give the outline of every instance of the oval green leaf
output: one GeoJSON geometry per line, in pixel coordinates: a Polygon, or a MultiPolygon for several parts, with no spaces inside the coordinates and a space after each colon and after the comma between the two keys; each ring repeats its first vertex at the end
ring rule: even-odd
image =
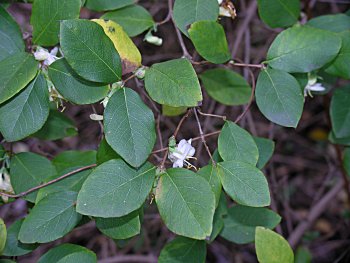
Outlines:
{"type": "Polygon", "coordinates": [[[339,77],[346,79],[350,79],[350,69],[348,65],[350,65],[350,30],[342,33],[339,33],[339,37],[340,37],[342,41],[342,45],[340,51],[338,55],[332,63],[326,70],[326,73],[339,77]]]}
{"type": "Polygon", "coordinates": [[[12,17],[7,12],[4,8],[0,6],[0,44],[1,42],[0,49],[0,61],[14,54],[25,51],[25,47],[24,42],[22,38],[22,33],[18,25],[12,17]]]}
{"type": "Polygon", "coordinates": [[[49,76],[55,87],[62,96],[66,99],[76,104],[91,104],[96,102],[102,99],[108,95],[109,89],[107,85],[102,86],[95,83],[84,80],[79,77],[73,70],[64,58],[54,62],[49,68],[49,76]]]}
{"type": "Polygon", "coordinates": [[[56,263],[95,263],[97,262],[97,258],[94,252],[93,252],[89,250],[84,247],[73,244],[63,244],[51,249],[46,253],[39,259],[38,263],[51,263],[55,262],[56,263]]]}
{"type": "Polygon", "coordinates": [[[272,156],[274,151],[275,144],[274,141],[269,139],[257,137],[253,137],[256,144],[258,148],[259,154],[259,160],[258,158],[257,168],[261,169],[265,166],[272,156]]]}
{"type": "Polygon", "coordinates": [[[290,0],[286,1],[282,0],[258,0],[258,9],[260,17],[263,21],[266,24],[272,28],[283,27],[287,27],[297,23],[300,13],[300,0],[290,0]]]}
{"type": "Polygon", "coordinates": [[[127,162],[132,166],[137,167],[144,163],[150,154],[154,146],[156,138],[154,117],[153,113],[143,102],[137,93],[131,89],[127,88],[123,88],[116,91],[111,98],[110,98],[104,113],[104,123],[106,139],[109,145],[127,162]]]}
{"type": "Polygon", "coordinates": [[[248,103],[251,95],[251,89],[249,85],[245,79],[240,75],[234,71],[222,68],[219,68],[206,71],[199,76],[203,84],[205,89],[211,98],[225,105],[233,105],[231,106],[242,105],[248,103]]]}
{"type": "Polygon", "coordinates": [[[287,241],[283,237],[269,229],[262,227],[257,227],[255,235],[255,246],[258,259],[260,263],[294,263],[294,256],[293,251],[287,241]]]}
{"type": "Polygon", "coordinates": [[[85,79],[90,81],[104,83],[112,83],[120,80],[122,72],[121,61],[119,55],[112,42],[104,32],[103,28],[94,22],[86,20],[66,20],[61,23],[60,37],[62,50],[67,61],[76,73],[85,79]]]}
{"type": "Polygon", "coordinates": [[[24,221],[21,227],[18,237],[21,242],[26,243],[46,243],[62,237],[68,233],[78,224],[82,217],[75,210],[75,208],[77,193],[65,191],[66,192],[60,192],[54,193],[39,201],[34,207],[24,221]]]}
{"type": "Polygon", "coordinates": [[[56,140],[68,137],[77,135],[77,129],[74,125],[74,122],[69,118],[62,113],[56,110],[50,110],[49,116],[46,123],[44,125],[40,130],[33,135],[35,137],[45,140],[56,140]]]}
{"type": "Polygon", "coordinates": [[[90,175],[83,185],[78,195],[77,210],[81,214],[107,218],[114,217],[120,217],[128,214],[140,208],[150,192],[155,178],[155,167],[148,163],[145,164],[137,170],[133,169],[120,159],[118,160],[110,160],[97,167],[90,175]]]}
{"type": "Polygon", "coordinates": [[[160,104],[165,104],[169,106],[178,107],[184,106],[191,107],[197,106],[203,99],[198,79],[196,73],[191,64],[187,59],[182,58],[154,64],[146,71],[145,80],[145,87],[151,98],[160,104]]]}
{"type": "Polygon", "coordinates": [[[330,114],[332,125],[333,131],[336,138],[343,138],[350,137],[350,109],[349,105],[350,101],[350,87],[345,87],[336,89],[333,95],[330,106],[330,114]]]}
{"type": "Polygon", "coordinates": [[[7,231],[6,226],[3,220],[0,217],[0,255],[2,255],[3,251],[4,250],[7,238],[7,231]]]}
{"type": "Polygon", "coordinates": [[[227,162],[218,163],[218,173],[220,177],[222,185],[225,191],[233,200],[242,205],[250,206],[255,207],[261,207],[270,205],[270,194],[267,180],[262,172],[254,166],[250,164],[238,161],[225,161],[227,162]]]}
{"type": "Polygon", "coordinates": [[[127,7],[110,12],[107,13],[102,16],[101,19],[111,20],[121,25],[127,34],[131,37],[137,36],[153,26],[154,25],[154,21],[151,15],[146,9],[139,5],[126,6],[127,7]]]}
{"type": "MultiPolygon", "coordinates": [[[[56,167],[57,174],[49,177],[45,179],[45,182],[48,182],[75,170],[86,166],[91,165],[96,163],[96,151],[64,151],[58,155],[52,160],[52,164],[56,167]]],[[[71,176],[53,184],[40,189],[38,192],[35,202],[37,203],[42,199],[50,194],[57,192],[64,191],[71,191],[78,192],[89,175],[93,169],[86,169],[86,170],[76,173],[72,176],[71,176]]]]}
{"type": "MultiPolygon", "coordinates": [[[[11,183],[15,192],[16,193],[20,193],[39,185],[43,183],[48,177],[56,175],[56,169],[48,159],[44,157],[34,153],[29,152],[25,152],[14,155],[11,159],[10,173],[11,183]]],[[[35,200],[38,192],[34,192],[23,198],[31,202],[35,202],[35,200]]]]}
{"type": "Polygon", "coordinates": [[[219,136],[218,141],[218,151],[221,157],[225,161],[229,161],[233,160],[245,162],[256,165],[259,157],[259,154],[257,146],[254,141],[253,137],[245,130],[240,127],[236,124],[228,120],[223,127],[219,136]]]}
{"type": "Polygon", "coordinates": [[[114,239],[127,239],[139,234],[141,230],[141,225],[140,220],[139,211],[135,211],[131,213],[122,217],[108,218],[96,218],[96,227],[105,235],[114,239]]]}
{"type": "Polygon", "coordinates": [[[0,104],[4,102],[12,97],[27,86],[28,83],[34,78],[37,73],[38,69],[38,63],[33,56],[29,54],[24,52],[20,52],[10,56],[0,62],[0,104]]]}
{"type": "Polygon", "coordinates": [[[295,127],[297,126],[302,114],[304,101],[304,97],[301,91],[298,81],[291,75],[283,71],[269,68],[262,71],[259,75],[256,88],[256,101],[260,110],[266,118],[273,122],[286,127],[295,127]]]}
{"type": "Polygon", "coordinates": [[[25,244],[19,241],[18,238],[18,234],[19,232],[24,219],[21,219],[16,221],[8,228],[7,233],[7,238],[5,247],[3,253],[4,256],[14,257],[17,256],[21,256],[27,254],[31,252],[38,247],[38,244],[25,244]]]}
{"type": "Polygon", "coordinates": [[[125,7],[126,6],[134,4],[135,0],[86,0],[86,7],[92,10],[97,11],[102,11],[113,10],[125,7]]]}
{"type": "Polygon", "coordinates": [[[325,15],[316,17],[308,21],[307,24],[309,26],[334,32],[338,33],[350,30],[350,18],[348,15],[344,14],[335,14],[330,15],[325,15]]]}
{"type": "Polygon", "coordinates": [[[167,244],[165,246],[162,250],[158,259],[158,263],[178,263],[183,262],[200,263],[204,263],[206,258],[206,245],[205,241],[192,239],[184,237],[179,236],[167,244]]]}
{"type": "Polygon", "coordinates": [[[281,221],[281,217],[273,211],[266,208],[259,208],[237,205],[236,205],[228,209],[228,213],[226,217],[224,217],[224,227],[220,235],[224,238],[228,240],[237,244],[245,244],[253,242],[255,239],[255,230],[257,226],[261,226],[272,229],[276,227],[281,221]]]}
{"type": "Polygon", "coordinates": [[[35,0],[32,7],[31,24],[33,27],[33,43],[38,45],[45,46],[51,46],[55,45],[59,42],[59,38],[60,22],[64,20],[71,19],[79,18],[80,9],[81,5],[81,0],[63,0],[35,0]]]}
{"type": "Polygon", "coordinates": [[[218,175],[217,167],[216,167],[212,165],[208,165],[206,166],[201,168],[197,173],[197,174],[206,180],[209,184],[215,196],[216,206],[216,208],[219,202],[220,198],[220,196],[222,191],[222,187],[220,179],[218,175]]]}
{"type": "Polygon", "coordinates": [[[217,64],[221,64],[227,62],[231,57],[225,33],[223,26],[215,21],[197,21],[191,25],[188,31],[190,38],[199,54],[205,59],[213,63],[217,64]]]}
{"type": "Polygon", "coordinates": [[[270,47],[267,56],[267,63],[274,68],[293,73],[311,72],[322,67],[332,60],[338,55],[341,45],[341,39],[335,33],[307,26],[295,26],[280,33],[276,38],[270,47]]]}
{"type": "Polygon", "coordinates": [[[0,130],[6,141],[11,142],[20,140],[36,132],[42,128],[48,118],[49,112],[49,96],[47,83],[43,75],[39,74],[21,93],[11,99],[0,107],[0,130]]]}
{"type": "Polygon", "coordinates": [[[184,236],[196,239],[204,239],[210,236],[212,229],[212,225],[215,208],[215,197],[207,181],[191,171],[184,169],[174,169],[168,169],[160,178],[156,190],[155,198],[159,212],[164,222],[169,229],[175,233],[184,236]]]}
{"type": "Polygon", "coordinates": [[[218,17],[219,13],[219,6],[217,0],[176,0],[174,4],[173,13],[173,17],[176,24],[179,29],[186,35],[188,35],[187,28],[193,23],[197,21],[204,20],[209,20],[216,21],[218,17]]]}

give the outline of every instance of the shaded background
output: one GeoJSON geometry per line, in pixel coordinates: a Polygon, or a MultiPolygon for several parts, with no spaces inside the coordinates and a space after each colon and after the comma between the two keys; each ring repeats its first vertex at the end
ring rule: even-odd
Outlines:
{"type": "MultiPolygon", "coordinates": [[[[342,178],[335,148],[326,140],[330,129],[327,119],[329,95],[306,98],[304,113],[297,129],[282,128],[267,121],[261,114],[254,102],[249,113],[238,123],[254,135],[273,139],[276,143],[274,156],[264,170],[268,179],[272,196],[271,208],[282,216],[282,223],[275,229],[286,238],[297,235],[301,237],[300,246],[309,249],[312,255],[312,262],[350,262],[350,236],[349,205],[345,191],[341,191],[325,204],[317,206],[337,179],[342,178]],[[310,214],[315,213],[315,209],[322,214],[313,222],[309,222],[310,214]],[[301,234],[297,226],[306,222],[307,228],[301,234]]],[[[95,252],[101,262],[155,262],[163,246],[174,237],[162,222],[155,206],[148,201],[145,206],[145,213],[141,235],[126,241],[115,241],[101,234],[96,228],[93,222],[78,227],[65,237],[58,240],[41,246],[31,253],[17,258],[17,262],[34,262],[51,247],[67,242],[83,245],[95,252]]],[[[238,15],[236,19],[222,18],[230,48],[234,57],[242,60],[246,63],[259,63],[264,60],[269,46],[275,37],[281,30],[270,29],[262,23],[257,13],[256,0],[251,1],[234,1],[238,15]]],[[[102,133],[99,123],[91,120],[88,116],[94,111],[91,106],[77,106],[66,103],[65,114],[74,120],[79,132],[78,136],[56,141],[43,141],[31,138],[16,143],[4,145],[8,150],[11,146],[14,152],[32,151],[50,158],[63,151],[97,149],[102,133]]],[[[144,34],[133,39],[142,53],[144,65],[149,66],[154,63],[180,57],[182,54],[172,22],[160,26],[156,34],[163,39],[163,45],[159,47],[143,42],[144,34]]],[[[220,237],[208,246],[207,262],[257,262],[253,245],[236,245],[220,237]]],[[[132,79],[126,84],[141,95],[145,103],[153,110],[162,134],[162,141],[158,140],[155,150],[167,145],[167,140],[173,133],[181,117],[166,117],[161,115],[161,107],[153,103],[148,99],[142,83],[132,79]]],[[[324,14],[344,12],[350,8],[350,1],[314,0],[302,2],[304,13],[310,18],[324,14]]],[[[31,28],[29,21],[31,10],[31,4],[16,3],[10,6],[9,11],[21,26],[29,51],[31,48],[31,28]]],[[[243,107],[224,106],[212,100],[204,92],[202,112],[224,115],[233,121],[242,112],[243,107]]],[[[9,225],[17,219],[25,216],[28,208],[26,201],[19,200],[0,207],[0,216],[9,225]]],[[[139,1],[151,13],[155,21],[162,21],[168,14],[167,0],[139,1]]],[[[196,137],[199,133],[193,114],[184,122],[177,139],[196,137]]],[[[206,134],[220,129],[224,123],[221,119],[199,116],[206,134]]],[[[194,164],[200,168],[208,163],[209,158],[199,139],[194,144],[198,161],[194,164]]],[[[81,18],[97,18],[103,13],[95,13],[83,8],[81,18]]],[[[212,136],[206,140],[212,152],[217,148],[217,136],[212,136]]],[[[200,60],[189,40],[185,39],[186,45],[196,61],[200,60]]],[[[155,164],[159,164],[162,154],[153,156],[149,159],[155,164]]],[[[199,66],[194,68],[199,73],[214,66],[199,66]]],[[[103,113],[103,107],[98,103],[93,106],[99,114],[103,113]]],[[[235,69],[250,81],[247,70],[235,69]]],[[[334,87],[346,85],[344,81],[336,81],[334,87]]],[[[256,77],[259,71],[252,69],[256,77]]]]}

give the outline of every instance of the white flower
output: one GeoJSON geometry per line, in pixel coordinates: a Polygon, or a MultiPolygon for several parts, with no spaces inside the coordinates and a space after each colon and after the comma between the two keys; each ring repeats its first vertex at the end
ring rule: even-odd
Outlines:
{"type": "Polygon", "coordinates": [[[224,0],[218,0],[218,4],[221,5],[223,1],[224,0]]]}
{"type": "Polygon", "coordinates": [[[187,166],[191,167],[192,165],[186,160],[192,158],[195,153],[195,148],[191,146],[192,139],[187,140],[183,139],[179,142],[179,143],[175,148],[175,149],[170,150],[168,157],[173,163],[174,168],[178,167],[182,168],[184,166],[184,162],[187,166]]]}
{"type": "Polygon", "coordinates": [[[307,85],[305,86],[304,91],[304,96],[306,97],[308,94],[311,98],[312,97],[312,93],[311,93],[312,91],[321,92],[326,90],[326,88],[320,83],[315,82],[313,81],[309,81],[307,85]]]}
{"type": "Polygon", "coordinates": [[[58,59],[57,55],[58,49],[57,47],[53,48],[50,52],[48,50],[41,47],[37,47],[36,51],[34,52],[34,56],[36,60],[44,62],[43,63],[43,65],[48,66],[58,59]]]}

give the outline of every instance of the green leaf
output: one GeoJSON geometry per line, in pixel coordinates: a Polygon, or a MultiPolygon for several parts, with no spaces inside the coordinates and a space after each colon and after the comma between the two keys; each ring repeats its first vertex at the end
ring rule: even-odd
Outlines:
{"type": "Polygon", "coordinates": [[[0,44],[1,42],[0,51],[0,61],[6,58],[19,52],[25,51],[25,47],[24,42],[22,38],[22,33],[18,25],[13,18],[9,15],[5,9],[0,6],[0,44]]]}
{"type": "Polygon", "coordinates": [[[127,88],[123,88],[116,91],[112,97],[109,100],[104,113],[104,123],[106,140],[111,147],[127,162],[132,166],[137,167],[144,163],[150,154],[154,146],[156,138],[155,127],[155,123],[153,113],[143,102],[137,93],[131,89],[127,88]]]}
{"type": "Polygon", "coordinates": [[[307,248],[303,247],[299,247],[296,251],[294,263],[311,263],[312,259],[312,255],[310,251],[307,248]]]}
{"type": "Polygon", "coordinates": [[[291,75],[286,72],[279,70],[268,68],[260,72],[257,82],[255,96],[256,94],[256,101],[259,109],[266,118],[273,122],[286,127],[295,127],[297,126],[302,114],[304,101],[304,97],[300,88],[298,81],[291,75]]]}
{"type": "Polygon", "coordinates": [[[258,0],[258,9],[260,17],[263,21],[266,24],[272,28],[283,27],[287,27],[297,23],[300,13],[300,0],[290,0],[286,1],[282,0],[258,0]]]}
{"type": "Polygon", "coordinates": [[[3,220],[0,217],[0,254],[1,256],[5,247],[7,237],[7,233],[6,226],[3,220]]]}
{"type": "Polygon", "coordinates": [[[226,121],[225,125],[223,127],[218,139],[218,149],[219,153],[223,160],[228,161],[234,160],[239,161],[246,162],[251,164],[256,165],[258,160],[259,156],[258,148],[254,141],[253,137],[245,130],[240,127],[236,124],[230,121],[226,121]]]}
{"type": "Polygon", "coordinates": [[[224,222],[223,219],[227,214],[227,203],[225,194],[222,191],[222,195],[221,193],[219,204],[215,211],[213,221],[213,229],[210,237],[209,240],[207,240],[208,243],[212,243],[217,237],[221,232],[224,226],[224,222]]]}
{"type": "Polygon", "coordinates": [[[134,4],[135,1],[133,0],[90,0],[86,0],[86,7],[92,10],[97,11],[102,11],[113,10],[125,7],[126,6],[134,4]]]}
{"type": "Polygon", "coordinates": [[[344,152],[343,162],[343,166],[347,173],[350,178],[350,148],[346,148],[344,152]]]}
{"type": "MultiPolygon", "coordinates": [[[[15,192],[16,193],[20,193],[29,190],[29,189],[39,185],[44,182],[46,178],[56,175],[56,170],[49,160],[44,157],[34,153],[28,152],[25,152],[14,155],[11,160],[10,173],[11,183],[15,192]]],[[[34,192],[23,198],[34,203],[38,192],[34,192]]]]}
{"type": "Polygon", "coordinates": [[[108,218],[96,218],[96,225],[99,230],[105,235],[114,239],[125,239],[130,238],[140,233],[141,227],[139,211],[135,211],[131,213],[122,217],[108,218]]]}
{"type": "Polygon", "coordinates": [[[348,15],[344,14],[333,14],[331,15],[325,15],[316,17],[312,19],[307,22],[307,25],[313,27],[330,31],[338,33],[350,30],[350,18],[348,15]]]}
{"type": "Polygon", "coordinates": [[[215,196],[216,206],[218,205],[220,198],[222,187],[220,179],[217,173],[217,167],[216,167],[212,165],[208,165],[202,168],[196,173],[203,178],[208,182],[211,187],[212,191],[213,192],[215,196]]]}
{"type": "Polygon", "coordinates": [[[102,99],[108,95],[109,89],[107,85],[101,85],[81,79],[73,70],[69,65],[65,59],[59,59],[49,66],[49,76],[55,87],[62,96],[66,99],[76,104],[91,104],[96,102],[102,99]]]}
{"type": "Polygon", "coordinates": [[[28,83],[34,78],[37,72],[38,68],[38,63],[33,56],[29,54],[24,52],[20,52],[10,56],[0,62],[0,73],[1,71],[0,80],[0,104],[4,102],[12,97],[20,91],[25,88],[28,83]]]}
{"type": "Polygon", "coordinates": [[[283,237],[276,233],[270,230],[263,227],[257,227],[255,237],[255,244],[257,256],[260,263],[282,263],[280,262],[289,263],[294,263],[294,255],[292,249],[288,243],[283,237]]]}
{"type": "Polygon", "coordinates": [[[193,23],[197,21],[204,20],[209,20],[216,21],[218,17],[219,13],[219,6],[217,0],[176,0],[174,4],[173,13],[173,17],[176,24],[179,29],[186,35],[188,35],[187,28],[193,23]]]}
{"type": "Polygon", "coordinates": [[[258,148],[259,152],[259,157],[257,165],[257,168],[261,169],[265,166],[272,156],[274,151],[275,144],[274,141],[269,139],[257,137],[253,137],[256,144],[258,148]]]}
{"type": "Polygon", "coordinates": [[[113,159],[120,159],[121,157],[110,147],[105,138],[103,138],[103,139],[100,143],[99,147],[97,151],[97,157],[96,155],[97,163],[98,165],[113,159]]]}
{"type": "Polygon", "coordinates": [[[153,26],[154,25],[154,21],[151,15],[146,9],[139,5],[126,6],[127,7],[104,14],[101,18],[102,19],[112,20],[117,23],[121,25],[127,34],[131,37],[137,36],[153,26]]]}
{"type": "Polygon", "coordinates": [[[122,61],[122,71],[123,75],[134,71],[141,66],[141,62],[142,60],[140,52],[136,46],[127,34],[120,25],[115,22],[111,20],[97,19],[91,20],[100,25],[104,30],[105,34],[111,39],[113,43],[115,48],[119,54],[122,61]]]}
{"type": "Polygon", "coordinates": [[[104,32],[103,28],[94,22],[86,20],[66,20],[61,23],[61,29],[60,33],[61,45],[62,50],[67,61],[76,73],[85,79],[93,82],[112,83],[120,80],[121,78],[122,70],[120,57],[112,42],[104,32]]]}
{"type": "Polygon", "coordinates": [[[11,142],[20,140],[40,130],[48,118],[49,112],[49,94],[46,80],[40,73],[21,93],[11,99],[0,107],[0,130],[6,141],[11,142]]]}
{"type": "Polygon", "coordinates": [[[32,7],[31,24],[33,27],[33,43],[38,45],[45,46],[51,46],[56,45],[59,41],[59,34],[60,22],[64,20],[71,19],[79,18],[81,4],[81,0],[71,0],[67,1],[55,0],[35,0],[32,7]]]}
{"type": "Polygon", "coordinates": [[[251,95],[251,89],[249,85],[245,79],[240,75],[234,71],[222,68],[218,68],[205,71],[205,72],[200,75],[200,79],[209,95],[211,97],[215,100],[225,105],[232,105],[234,106],[238,105],[242,105],[248,103],[251,95]]]}
{"type": "Polygon", "coordinates": [[[179,236],[167,244],[165,246],[162,250],[158,259],[158,263],[181,263],[185,262],[198,263],[204,263],[206,258],[206,245],[205,241],[197,240],[179,236]]]}
{"type": "Polygon", "coordinates": [[[225,33],[223,26],[215,21],[197,21],[191,25],[188,31],[190,37],[196,49],[201,56],[205,59],[213,63],[217,64],[221,64],[226,62],[231,58],[231,54],[229,50],[227,41],[225,33]]]}
{"type": "Polygon", "coordinates": [[[255,229],[257,226],[261,226],[272,229],[276,227],[281,221],[281,217],[273,211],[266,208],[258,208],[236,205],[228,209],[228,213],[227,217],[224,217],[224,227],[221,236],[226,239],[232,242],[239,244],[245,244],[253,242],[255,239],[255,229]]]}
{"type": "Polygon", "coordinates": [[[90,175],[83,185],[78,195],[77,210],[81,214],[107,218],[112,217],[120,217],[128,214],[140,208],[150,192],[155,178],[155,167],[148,163],[145,164],[137,170],[131,168],[120,159],[118,160],[110,160],[97,167],[90,175]]]}
{"type": "Polygon", "coordinates": [[[47,121],[43,127],[36,133],[32,136],[45,140],[56,140],[77,135],[78,133],[73,121],[67,117],[62,113],[56,110],[50,110],[49,116],[47,121]]]}
{"type": "Polygon", "coordinates": [[[350,31],[345,31],[347,32],[339,33],[339,37],[340,37],[342,41],[342,45],[340,51],[338,55],[332,63],[326,70],[327,73],[336,76],[346,79],[350,79],[350,70],[348,66],[350,63],[350,31]]]}
{"type": "Polygon", "coordinates": [[[341,145],[350,146],[350,135],[349,137],[339,138],[335,137],[334,133],[332,130],[329,134],[328,138],[331,143],[341,145]]]}
{"type": "Polygon", "coordinates": [[[44,198],[37,203],[25,219],[21,227],[18,237],[21,242],[26,243],[46,243],[62,237],[68,233],[78,224],[82,217],[75,210],[75,206],[77,194],[78,193],[65,191],[67,192],[60,192],[54,193],[44,198]]]}
{"type": "Polygon", "coordinates": [[[264,175],[261,171],[251,164],[238,161],[225,161],[217,164],[220,178],[224,189],[227,194],[235,201],[240,204],[255,207],[261,207],[270,205],[270,194],[267,181],[264,175]]]}
{"type": "Polygon", "coordinates": [[[97,259],[95,253],[89,250],[84,247],[72,244],[63,244],[56,247],[50,250],[46,253],[39,259],[38,263],[54,263],[52,262],[59,263],[96,263],[97,259]]]}
{"type": "MultiPolygon", "coordinates": [[[[52,161],[53,165],[56,167],[57,173],[56,175],[46,178],[45,182],[47,182],[57,178],[65,174],[73,171],[82,167],[88,166],[96,163],[96,151],[64,151],[55,157],[52,161]]],[[[93,169],[88,169],[77,173],[71,176],[53,184],[45,187],[39,190],[36,200],[36,203],[42,199],[50,194],[57,192],[64,191],[71,191],[78,192],[89,175],[93,169]]]]}
{"type": "Polygon", "coordinates": [[[27,254],[31,252],[38,247],[38,244],[24,244],[18,240],[18,234],[19,232],[24,219],[20,219],[16,221],[8,228],[7,233],[7,238],[5,247],[3,253],[4,256],[14,257],[17,256],[21,256],[27,254]]]}
{"type": "Polygon", "coordinates": [[[345,87],[336,89],[332,97],[330,108],[330,114],[332,125],[333,131],[336,138],[341,138],[350,137],[350,106],[349,108],[350,102],[350,87],[345,87]]]}
{"type": "Polygon", "coordinates": [[[162,113],[164,116],[171,117],[177,116],[181,115],[187,111],[187,107],[175,107],[169,106],[164,104],[163,106],[162,104],[162,113]]]}
{"type": "Polygon", "coordinates": [[[186,169],[168,169],[160,178],[157,185],[155,197],[158,209],[162,219],[168,228],[176,234],[196,239],[204,239],[210,236],[212,229],[212,225],[215,208],[215,197],[208,182],[193,172],[186,169]]]}
{"type": "Polygon", "coordinates": [[[267,55],[267,63],[274,68],[289,72],[296,73],[310,72],[323,66],[334,59],[339,52],[341,45],[341,40],[335,33],[307,26],[295,26],[284,31],[279,34],[271,45],[267,55]]]}
{"type": "Polygon", "coordinates": [[[197,106],[203,99],[198,79],[196,73],[191,64],[187,59],[182,58],[154,64],[146,71],[145,80],[145,87],[151,98],[160,104],[165,104],[169,106],[178,107],[184,106],[191,107],[197,106]]]}

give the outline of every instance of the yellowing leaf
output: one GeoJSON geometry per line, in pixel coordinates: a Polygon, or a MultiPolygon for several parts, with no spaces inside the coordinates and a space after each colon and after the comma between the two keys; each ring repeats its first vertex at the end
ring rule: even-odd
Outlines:
{"type": "Polygon", "coordinates": [[[141,61],[142,59],[139,50],[120,25],[110,20],[98,19],[93,19],[93,21],[97,23],[103,27],[105,33],[112,41],[122,60],[123,64],[123,74],[125,74],[133,71],[141,65],[141,61]]]}

